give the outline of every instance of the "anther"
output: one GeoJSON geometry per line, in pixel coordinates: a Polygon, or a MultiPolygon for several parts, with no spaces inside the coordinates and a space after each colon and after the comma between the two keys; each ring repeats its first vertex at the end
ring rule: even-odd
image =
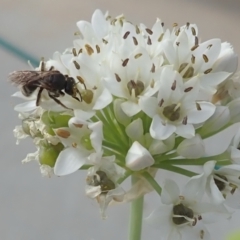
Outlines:
{"type": "Polygon", "coordinates": [[[86,43],[85,48],[89,56],[90,55],[94,53],[94,52],[93,48],[88,44],[87,45],[86,43]]]}
{"type": "Polygon", "coordinates": [[[130,31],[128,31],[124,34],[123,39],[127,39],[128,35],[129,37],[130,31]]]}
{"type": "Polygon", "coordinates": [[[124,67],[128,65],[127,64],[129,60],[129,58],[126,58],[122,63],[123,68],[124,67]]]}

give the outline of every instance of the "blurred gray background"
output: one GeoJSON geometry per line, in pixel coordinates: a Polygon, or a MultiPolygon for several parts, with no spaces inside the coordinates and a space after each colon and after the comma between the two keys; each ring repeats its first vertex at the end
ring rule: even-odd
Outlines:
{"type": "MultiPolygon", "coordinates": [[[[0,104],[1,118],[0,137],[1,141],[0,148],[1,160],[0,165],[0,240],[105,240],[126,240],[127,236],[129,204],[108,207],[108,219],[103,221],[100,217],[97,204],[86,197],[84,192],[85,178],[85,172],[78,172],[69,176],[59,178],[55,177],[48,179],[41,176],[38,165],[34,162],[22,165],[21,160],[30,152],[34,152],[35,148],[29,139],[16,146],[12,131],[15,125],[20,123],[13,108],[19,100],[9,97],[17,90],[7,82],[7,75],[14,70],[28,69],[27,63],[0,46],[0,93],[1,99],[0,104]]],[[[203,41],[212,38],[220,38],[233,44],[236,53],[240,54],[240,1],[236,0],[118,0],[97,0],[93,1],[73,0],[64,1],[54,0],[24,0],[18,1],[0,0],[0,38],[4,39],[38,59],[42,57],[50,58],[53,52],[57,50],[61,52],[66,48],[72,45],[73,35],[77,29],[75,23],[81,19],[90,20],[93,12],[97,7],[104,11],[109,10],[112,17],[124,13],[129,20],[135,23],[143,22],[151,28],[157,17],[161,18],[169,29],[175,21],[182,25],[188,22],[197,23],[199,30],[199,35],[203,41]]],[[[240,213],[236,213],[230,221],[224,221],[219,225],[209,225],[208,228],[214,235],[213,239],[223,240],[230,231],[240,228],[240,213]]],[[[156,240],[160,238],[160,233],[148,226],[143,226],[143,240],[156,240]]],[[[154,193],[146,198],[145,205],[146,209],[145,216],[157,206],[158,196],[154,193]]]]}

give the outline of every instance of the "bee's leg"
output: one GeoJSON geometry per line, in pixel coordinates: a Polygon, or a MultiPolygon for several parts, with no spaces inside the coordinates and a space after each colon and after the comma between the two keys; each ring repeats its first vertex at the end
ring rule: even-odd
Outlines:
{"type": "Polygon", "coordinates": [[[66,94],[64,92],[60,90],[59,93],[62,97],[63,96],[66,94]]]}
{"type": "Polygon", "coordinates": [[[81,102],[82,102],[82,96],[80,92],[77,88],[76,86],[76,91],[79,95],[80,97],[80,101],[79,99],[79,97],[78,99],[75,95],[74,98],[76,99],[81,102]]]}
{"type": "Polygon", "coordinates": [[[39,106],[41,97],[41,94],[44,88],[40,88],[38,92],[36,102],[36,106],[39,106]]]}
{"type": "Polygon", "coordinates": [[[49,97],[53,99],[56,103],[67,109],[74,110],[70,108],[69,108],[66,106],[59,100],[54,96],[53,97],[50,93],[49,96],[49,97]]]}

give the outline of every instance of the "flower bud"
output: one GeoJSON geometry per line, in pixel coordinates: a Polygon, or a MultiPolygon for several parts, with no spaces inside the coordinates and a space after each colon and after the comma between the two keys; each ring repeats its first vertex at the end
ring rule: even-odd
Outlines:
{"type": "Polygon", "coordinates": [[[56,160],[59,154],[63,149],[64,148],[62,144],[60,143],[59,143],[56,145],[54,145],[46,143],[46,145],[44,142],[44,144],[40,146],[39,159],[41,165],[47,165],[51,167],[54,167],[56,160]]]}

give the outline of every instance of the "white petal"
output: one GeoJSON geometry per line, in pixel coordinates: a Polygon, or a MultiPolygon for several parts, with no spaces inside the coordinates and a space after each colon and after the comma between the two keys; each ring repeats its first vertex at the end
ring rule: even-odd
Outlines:
{"type": "Polygon", "coordinates": [[[153,120],[150,127],[150,133],[153,138],[160,140],[164,140],[168,138],[175,132],[177,126],[171,125],[167,123],[164,125],[161,120],[159,116],[157,115],[156,114],[153,118],[153,120]]]}
{"type": "Polygon", "coordinates": [[[157,100],[155,97],[140,97],[139,102],[139,104],[143,112],[144,111],[149,117],[153,117],[156,114],[158,105],[157,100]]]}
{"type": "Polygon", "coordinates": [[[165,182],[164,187],[162,189],[162,193],[161,200],[163,204],[175,204],[179,200],[180,190],[178,186],[174,181],[170,179],[166,179],[165,182]]]}
{"type": "Polygon", "coordinates": [[[217,106],[215,111],[214,113],[204,124],[201,131],[208,132],[213,132],[218,130],[227,124],[230,120],[230,112],[228,107],[226,106],[217,106]]]}
{"type": "Polygon", "coordinates": [[[205,153],[204,144],[200,136],[198,135],[195,136],[195,137],[188,139],[183,140],[179,145],[177,149],[177,153],[181,156],[185,157],[186,158],[194,159],[201,158],[205,153]]]}
{"type": "Polygon", "coordinates": [[[119,122],[125,126],[126,126],[130,123],[131,119],[131,118],[124,113],[121,107],[121,104],[125,101],[122,99],[115,99],[113,104],[114,109],[114,113],[117,120],[119,122]]]}
{"type": "Polygon", "coordinates": [[[103,14],[98,8],[97,11],[96,9],[92,16],[91,22],[94,30],[96,34],[100,39],[104,38],[105,35],[107,35],[107,29],[108,31],[107,22],[103,14]]]}
{"type": "Polygon", "coordinates": [[[185,138],[190,138],[194,137],[195,133],[195,130],[192,124],[183,125],[182,123],[182,125],[178,125],[175,132],[180,136],[184,137],[185,138]]]}
{"type": "Polygon", "coordinates": [[[32,101],[30,101],[19,104],[14,107],[14,110],[20,112],[26,112],[31,111],[37,108],[36,105],[36,101],[34,100],[32,101]]]}
{"type": "Polygon", "coordinates": [[[86,154],[84,154],[78,149],[72,148],[68,148],[62,151],[61,151],[58,157],[54,167],[54,174],[58,176],[62,176],[73,173],[73,172],[77,171],[80,167],[84,165],[86,161],[86,154]]]}
{"type": "Polygon", "coordinates": [[[97,153],[100,153],[102,149],[103,132],[102,125],[103,127],[103,123],[99,121],[99,122],[92,123],[88,125],[89,129],[93,130],[92,131],[92,133],[90,135],[91,143],[93,147],[97,153]]]}
{"type": "Polygon", "coordinates": [[[136,115],[139,111],[140,113],[141,109],[139,105],[133,102],[127,101],[126,101],[122,103],[121,106],[123,111],[126,115],[130,117],[136,115]]]}
{"type": "Polygon", "coordinates": [[[143,124],[141,119],[139,118],[135,120],[129,124],[126,128],[126,130],[125,130],[129,138],[130,137],[133,141],[138,140],[142,137],[143,137],[143,124]]]}
{"type": "Polygon", "coordinates": [[[215,111],[216,107],[216,106],[209,102],[198,102],[199,106],[200,106],[201,110],[198,110],[196,106],[193,108],[188,110],[187,117],[188,123],[191,123],[196,124],[201,123],[205,121],[213,115],[215,111]]]}
{"type": "Polygon", "coordinates": [[[105,88],[102,92],[100,96],[96,99],[95,105],[93,106],[93,110],[99,110],[104,108],[111,103],[113,98],[111,93],[105,88]]]}
{"type": "Polygon", "coordinates": [[[138,171],[147,167],[151,166],[154,162],[154,160],[148,150],[141,145],[141,144],[136,141],[132,144],[132,145],[130,149],[128,151],[126,158],[126,166],[130,169],[134,171],[138,171]]]}

